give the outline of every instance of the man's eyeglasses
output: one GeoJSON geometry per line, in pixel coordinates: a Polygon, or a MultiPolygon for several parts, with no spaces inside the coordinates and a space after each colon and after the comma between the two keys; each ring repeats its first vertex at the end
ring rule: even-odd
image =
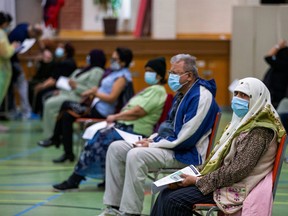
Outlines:
{"type": "Polygon", "coordinates": [[[169,74],[182,75],[186,73],[187,73],[192,71],[185,71],[182,73],[178,73],[174,71],[169,70],[171,71],[168,71],[168,75],[169,74]]]}

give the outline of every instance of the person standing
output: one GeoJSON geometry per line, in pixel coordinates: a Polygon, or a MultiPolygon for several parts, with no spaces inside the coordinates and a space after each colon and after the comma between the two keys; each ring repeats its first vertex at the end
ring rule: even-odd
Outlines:
{"type": "MultiPolygon", "coordinates": [[[[10,44],[7,37],[7,31],[9,27],[9,25],[12,20],[11,16],[10,15],[3,12],[0,12],[0,103],[1,105],[6,94],[11,80],[12,74],[10,59],[19,45],[17,42],[10,44]]],[[[0,132],[6,131],[9,129],[5,127],[3,127],[5,126],[0,125],[0,132]]]]}
{"type": "MultiPolygon", "coordinates": [[[[12,71],[13,73],[11,87],[9,88],[11,101],[12,107],[13,105],[12,111],[16,112],[16,109],[13,94],[13,88],[15,85],[20,97],[21,110],[21,114],[23,119],[29,119],[31,116],[31,106],[29,102],[28,93],[28,81],[26,80],[24,71],[20,63],[17,53],[16,53],[11,57],[12,71]]],[[[28,23],[21,23],[16,26],[10,33],[8,36],[10,43],[14,42],[18,42],[23,43],[25,39],[35,38],[37,41],[40,49],[44,50],[44,46],[39,40],[42,34],[42,27],[38,24],[33,25],[28,23]]]]}
{"type": "Polygon", "coordinates": [[[267,87],[270,92],[272,105],[277,109],[278,106],[280,102],[284,97],[288,97],[288,52],[287,41],[285,40],[281,40],[281,41],[270,49],[265,57],[265,61],[269,66],[269,68],[263,80],[264,83],[267,87]]]}

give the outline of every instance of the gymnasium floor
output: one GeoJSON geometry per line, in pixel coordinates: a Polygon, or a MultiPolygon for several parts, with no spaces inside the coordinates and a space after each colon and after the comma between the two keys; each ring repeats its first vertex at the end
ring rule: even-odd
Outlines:
{"type": "MultiPolygon", "coordinates": [[[[18,216],[22,215],[29,216],[60,216],[65,215],[74,216],[93,216],[97,215],[102,211],[104,207],[102,203],[103,189],[95,187],[101,180],[89,179],[82,183],[78,192],[56,193],[52,191],[51,185],[65,180],[72,172],[74,165],[73,163],[68,163],[57,165],[52,163],[52,159],[56,158],[62,154],[62,150],[56,149],[53,147],[46,149],[37,146],[36,142],[42,138],[41,121],[22,121],[0,122],[10,128],[10,132],[6,133],[0,133],[0,216],[18,216]]],[[[273,216],[281,216],[287,215],[288,197],[288,164],[284,163],[282,169],[277,191],[276,200],[274,201],[273,216]]],[[[147,192],[145,199],[143,214],[149,215],[151,197],[149,190],[151,181],[147,180],[146,186],[147,192]]],[[[217,136],[218,137],[224,126],[230,118],[232,114],[223,112],[217,136]]]]}

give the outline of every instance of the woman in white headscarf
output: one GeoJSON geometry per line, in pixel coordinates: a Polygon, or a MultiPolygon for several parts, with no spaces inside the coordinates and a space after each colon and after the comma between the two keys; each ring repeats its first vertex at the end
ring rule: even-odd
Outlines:
{"type": "Polygon", "coordinates": [[[240,80],[234,91],[234,96],[231,103],[233,114],[231,122],[224,131],[220,139],[204,164],[199,169],[201,173],[200,177],[186,175],[182,175],[183,181],[161,192],[153,208],[152,215],[178,215],[191,215],[193,205],[199,203],[216,203],[219,208],[226,214],[230,214],[238,211],[242,208],[243,202],[251,190],[272,170],[276,152],[279,143],[285,132],[278,115],[271,103],[270,94],[265,85],[259,80],[255,78],[245,78],[240,80]],[[174,189],[177,185],[177,190],[174,189]]]}

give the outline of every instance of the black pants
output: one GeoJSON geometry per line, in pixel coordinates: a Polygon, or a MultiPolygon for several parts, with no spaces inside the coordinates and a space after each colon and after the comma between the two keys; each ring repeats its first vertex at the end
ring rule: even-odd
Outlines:
{"type": "Polygon", "coordinates": [[[201,203],[215,203],[213,199],[213,193],[211,193],[207,195],[203,195],[201,191],[195,186],[189,186],[191,187],[187,187],[176,189],[177,190],[166,189],[161,192],[158,197],[153,207],[151,214],[151,216],[191,216],[192,214],[192,207],[194,204],[201,203]]]}
{"type": "MultiPolygon", "coordinates": [[[[65,154],[70,155],[74,154],[73,153],[73,123],[75,120],[77,118],[70,114],[67,110],[66,102],[64,102],[62,106],[61,106],[59,118],[57,119],[52,138],[54,140],[60,141],[62,142],[64,146],[64,150],[65,154]]],[[[82,117],[101,118],[106,118],[100,114],[95,108],[93,108],[90,113],[82,117]]]]}

